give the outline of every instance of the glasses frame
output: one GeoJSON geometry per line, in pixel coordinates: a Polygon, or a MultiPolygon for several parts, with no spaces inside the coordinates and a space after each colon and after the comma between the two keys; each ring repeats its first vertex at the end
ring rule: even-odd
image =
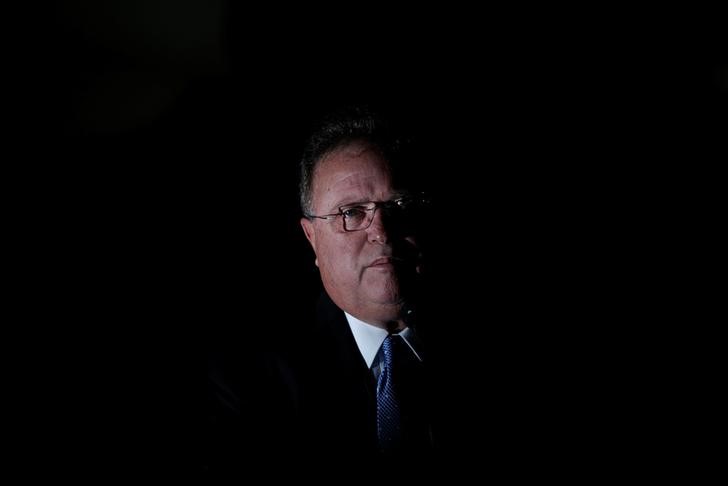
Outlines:
{"type": "Polygon", "coordinates": [[[338,212],[324,215],[315,215],[304,212],[304,217],[311,219],[335,220],[338,216],[342,218],[342,225],[345,232],[353,232],[365,230],[370,227],[374,219],[377,208],[396,207],[404,201],[411,201],[424,205],[428,205],[431,201],[423,194],[411,196],[411,195],[401,196],[391,200],[385,201],[373,201],[343,205],[338,208],[338,212]],[[346,225],[346,219],[344,213],[345,210],[353,207],[363,208],[367,213],[371,212],[371,216],[367,216],[366,224],[363,227],[349,230],[346,225]]]}

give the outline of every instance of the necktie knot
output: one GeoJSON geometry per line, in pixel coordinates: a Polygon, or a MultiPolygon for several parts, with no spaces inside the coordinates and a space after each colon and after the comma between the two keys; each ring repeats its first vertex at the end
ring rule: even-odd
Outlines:
{"type": "Polygon", "coordinates": [[[394,335],[390,334],[385,339],[382,345],[382,353],[384,358],[383,363],[383,367],[390,367],[393,365],[394,355],[395,351],[394,350],[395,346],[394,339],[401,339],[398,335],[394,335]]]}

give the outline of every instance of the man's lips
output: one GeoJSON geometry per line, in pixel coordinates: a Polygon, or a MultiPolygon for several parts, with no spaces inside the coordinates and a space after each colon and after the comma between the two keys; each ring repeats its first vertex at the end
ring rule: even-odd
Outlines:
{"type": "Polygon", "coordinates": [[[394,257],[381,257],[376,259],[367,266],[370,267],[378,267],[391,266],[397,263],[402,263],[403,261],[402,259],[394,257]]]}
{"type": "Polygon", "coordinates": [[[394,264],[392,258],[388,257],[381,257],[376,259],[367,266],[371,267],[386,266],[394,264]]]}

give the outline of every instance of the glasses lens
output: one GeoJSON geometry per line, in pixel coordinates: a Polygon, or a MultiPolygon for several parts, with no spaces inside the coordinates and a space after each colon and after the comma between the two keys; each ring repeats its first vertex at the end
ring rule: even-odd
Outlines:
{"type": "Polygon", "coordinates": [[[371,203],[368,205],[349,206],[340,208],[344,224],[345,231],[353,231],[365,229],[370,225],[377,207],[384,213],[383,216],[396,224],[408,226],[417,224],[427,216],[425,214],[429,205],[427,200],[422,198],[412,198],[408,197],[382,203],[371,203]]]}
{"type": "Polygon", "coordinates": [[[359,230],[367,226],[367,217],[369,212],[365,206],[354,206],[352,207],[345,207],[340,209],[343,217],[345,231],[351,231],[359,230]]]}

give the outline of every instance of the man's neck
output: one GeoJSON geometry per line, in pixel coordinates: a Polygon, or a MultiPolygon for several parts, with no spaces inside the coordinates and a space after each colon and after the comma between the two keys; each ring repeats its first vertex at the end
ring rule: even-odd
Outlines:
{"type": "Polygon", "coordinates": [[[341,309],[365,323],[384,329],[391,333],[396,333],[407,327],[405,316],[408,311],[407,306],[401,302],[395,305],[388,305],[375,308],[370,307],[354,309],[341,309]]]}
{"type": "Polygon", "coordinates": [[[402,319],[397,320],[387,321],[382,327],[387,330],[390,334],[394,334],[399,332],[403,330],[406,326],[406,325],[402,319]]]}

